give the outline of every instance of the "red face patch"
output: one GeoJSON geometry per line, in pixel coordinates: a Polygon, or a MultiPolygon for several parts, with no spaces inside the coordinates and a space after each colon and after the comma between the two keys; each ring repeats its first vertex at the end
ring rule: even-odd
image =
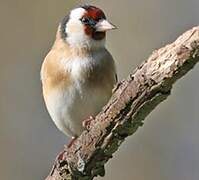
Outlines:
{"type": "MultiPolygon", "coordinates": [[[[103,11],[100,9],[94,6],[82,6],[86,11],[85,15],[82,17],[89,19],[90,19],[95,22],[97,23],[98,22],[102,19],[106,19],[106,17],[103,11]]],[[[89,36],[90,36],[94,39],[96,40],[100,40],[104,38],[105,36],[105,32],[95,32],[95,30],[92,26],[86,25],[85,28],[85,33],[89,36]]]]}
{"type": "Polygon", "coordinates": [[[103,11],[100,9],[96,7],[92,6],[88,6],[88,8],[84,9],[87,11],[85,15],[87,17],[91,18],[96,21],[99,21],[101,19],[106,19],[106,17],[103,11]]]}

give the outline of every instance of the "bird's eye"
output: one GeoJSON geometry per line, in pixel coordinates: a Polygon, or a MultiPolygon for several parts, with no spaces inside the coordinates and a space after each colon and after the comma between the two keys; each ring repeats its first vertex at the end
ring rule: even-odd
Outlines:
{"type": "Polygon", "coordinates": [[[86,17],[82,17],[84,18],[80,19],[83,24],[88,25],[93,28],[95,27],[96,23],[96,21],[91,18],[86,17]]]}
{"type": "Polygon", "coordinates": [[[81,22],[85,24],[89,24],[90,23],[90,19],[85,17],[84,16],[81,20],[81,22]]]}

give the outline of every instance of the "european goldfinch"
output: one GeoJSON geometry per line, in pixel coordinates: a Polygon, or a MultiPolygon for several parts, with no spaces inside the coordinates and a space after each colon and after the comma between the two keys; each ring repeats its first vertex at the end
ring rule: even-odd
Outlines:
{"type": "Polygon", "coordinates": [[[116,73],[114,60],[108,50],[106,49],[105,44],[106,31],[117,28],[107,21],[104,12],[95,6],[85,5],[74,9],[66,16],[62,20],[57,30],[56,39],[52,48],[44,60],[41,70],[41,76],[44,100],[48,111],[52,119],[58,128],[65,134],[74,138],[78,137],[84,129],[82,122],[92,116],[97,115],[102,108],[107,102],[111,96],[113,87],[116,82],[116,73]]]}

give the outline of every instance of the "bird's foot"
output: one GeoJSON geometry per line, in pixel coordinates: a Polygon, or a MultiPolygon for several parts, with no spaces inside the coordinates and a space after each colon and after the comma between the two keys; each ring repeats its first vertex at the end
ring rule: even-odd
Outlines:
{"type": "Polygon", "coordinates": [[[82,122],[82,126],[86,129],[89,130],[91,125],[91,123],[95,118],[92,116],[91,116],[87,119],[86,119],[82,122]]]}

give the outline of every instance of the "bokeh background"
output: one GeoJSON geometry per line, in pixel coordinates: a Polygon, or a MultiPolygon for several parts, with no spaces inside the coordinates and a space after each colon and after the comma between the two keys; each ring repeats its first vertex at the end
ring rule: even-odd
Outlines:
{"type": "MultiPolygon", "coordinates": [[[[120,1],[113,0],[83,1],[61,0],[0,0],[0,114],[0,180],[43,180],[48,173],[57,154],[68,140],[55,126],[51,120],[45,108],[41,93],[40,72],[41,63],[53,43],[57,26],[60,20],[73,7],[86,2],[101,7],[106,13],[108,17],[119,29],[108,34],[107,41],[107,47],[112,53],[117,63],[119,78],[123,79],[139,64],[149,56],[153,50],[173,41],[179,35],[191,27],[199,24],[199,0],[193,0],[124,0],[120,1]]],[[[106,166],[106,176],[103,180],[129,180],[133,179],[140,180],[199,180],[199,70],[199,65],[174,86],[171,96],[154,110],[147,118],[143,127],[134,135],[128,138],[106,166]]]]}

